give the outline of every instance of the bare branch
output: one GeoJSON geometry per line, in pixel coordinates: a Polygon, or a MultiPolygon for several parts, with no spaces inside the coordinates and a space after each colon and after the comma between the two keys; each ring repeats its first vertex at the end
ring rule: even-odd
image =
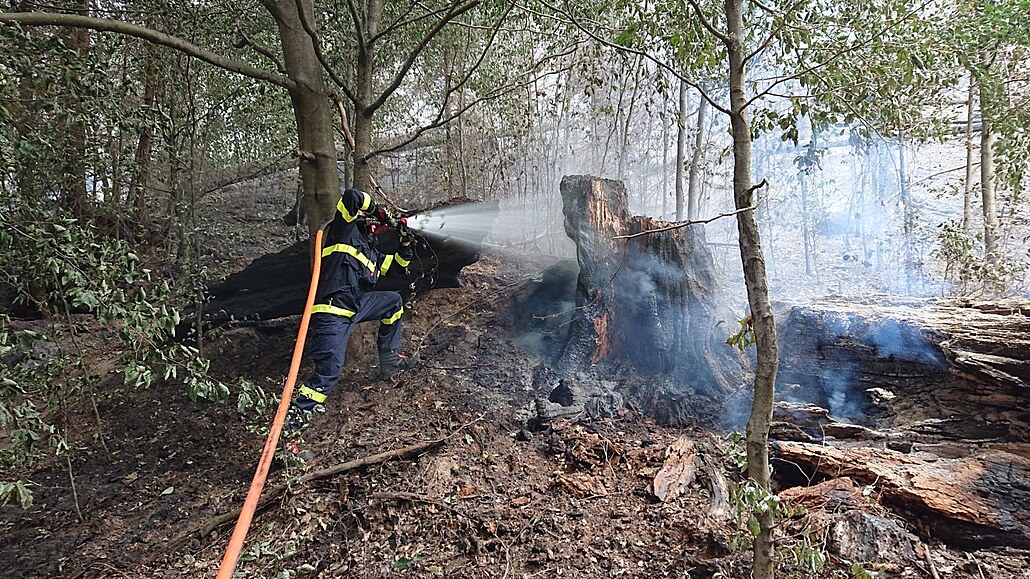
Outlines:
{"type": "Polygon", "coordinates": [[[452,4],[451,8],[421,40],[418,45],[409,53],[407,58],[400,68],[394,75],[393,80],[373,103],[366,110],[370,113],[378,110],[401,84],[404,78],[413,65],[415,61],[425,48],[432,40],[450,21],[480,4],[481,0],[470,0],[462,4],[456,2],[452,4]]]}
{"type": "Polygon", "coordinates": [[[270,49],[257,43],[246,34],[240,31],[238,41],[234,47],[242,49],[242,48],[249,47],[268,59],[276,68],[279,73],[285,75],[287,71],[284,66],[270,49]]]}
{"type": "Polygon", "coordinates": [[[0,13],[0,22],[17,23],[28,26],[57,26],[73,28],[83,28],[135,37],[173,49],[228,71],[271,83],[289,89],[296,89],[297,83],[288,77],[233,60],[207,50],[174,36],[123,21],[65,14],[59,14],[40,12],[24,12],[22,13],[0,13]]]}
{"type": "Polygon", "coordinates": [[[709,21],[696,0],[687,0],[694,10],[695,14],[704,27],[714,36],[725,44],[729,44],[733,41],[728,35],[715,28],[713,24],[709,21]]]}
{"type": "MultiPolygon", "coordinates": [[[[450,95],[464,87],[471,79],[474,72],[478,70],[492,47],[503,24],[514,7],[514,3],[511,3],[505,11],[497,20],[495,25],[491,28],[491,32],[487,41],[475,62],[469,66],[461,80],[453,86],[449,87],[444,96],[444,107],[449,100],[450,95]]],[[[537,66],[543,62],[542,60],[537,66]]]]}
{"type": "Polygon", "coordinates": [[[754,210],[757,207],[753,205],[741,209],[730,212],[722,213],[713,217],[703,220],[695,220],[679,222],[668,226],[626,235],[616,236],[613,239],[630,239],[650,234],[668,231],[677,229],[691,225],[698,224],[706,224],[722,218],[733,216],[746,211],[754,210]]]}
{"type": "Polygon", "coordinates": [[[392,23],[368,40],[368,44],[371,45],[381,38],[389,34],[398,29],[434,16],[448,12],[452,7],[446,6],[431,12],[427,12],[419,16],[405,20],[404,19],[414,8],[417,2],[411,2],[405,12],[392,23]]]}
{"type": "Polygon", "coordinates": [[[746,108],[770,93],[776,86],[812,73],[828,66],[843,55],[857,50],[868,45],[925,8],[935,0],[928,0],[922,4],[894,22],[881,29],[865,40],[844,47],[832,54],[827,60],[812,65],[797,73],[782,77],[776,80],[762,91],[758,92],[747,101],[744,106],[746,108]]]}
{"type": "Polygon", "coordinates": [[[730,110],[714,100],[700,84],[686,77],[672,66],[644,51],[617,44],[600,37],[592,31],[583,26],[573,14],[555,5],[548,4],[545,0],[541,0],[541,4],[558,13],[563,15],[581,31],[588,35],[594,41],[613,49],[646,58],[675,77],[698,91],[701,96],[715,109],[727,115],[731,114],[730,110]]]}
{"type": "MultiPolygon", "coordinates": [[[[777,13],[771,7],[767,6],[763,3],[758,0],[752,0],[750,1],[764,11],[771,15],[775,15],[777,13]]],[[[793,7],[789,10],[792,10],[796,7],[793,7]]]]}
{"type": "Polygon", "coordinates": [[[352,153],[355,149],[355,140],[351,131],[349,120],[344,104],[337,98],[335,100],[341,120],[342,131],[349,149],[352,153]]]}
{"type": "MultiPolygon", "coordinates": [[[[787,24],[787,16],[784,14],[778,14],[773,11],[756,0],[751,0],[757,5],[764,10],[774,16],[780,16],[782,19],[779,25],[773,30],[769,34],[759,47],[744,57],[743,62],[745,65],[751,60],[763,52],[781,32],[787,24]]],[[[800,0],[786,10],[786,14],[790,14],[797,10],[803,4],[808,0],[800,0]]]]}
{"type": "MultiPolygon", "coordinates": [[[[467,111],[480,103],[496,99],[511,93],[526,86],[531,83],[554,72],[547,73],[520,83],[513,82],[469,102],[463,107],[449,115],[445,116],[445,107],[441,106],[433,122],[421,126],[410,135],[394,145],[375,150],[369,153],[368,158],[398,150],[412,143],[428,131],[444,126],[459,117],[467,111]]],[[[578,43],[563,52],[545,57],[533,64],[531,68],[521,75],[516,75],[516,78],[529,74],[534,70],[549,60],[554,60],[571,54],[576,51],[579,45],[578,43]]]]}
{"type": "Polygon", "coordinates": [[[317,59],[330,78],[344,93],[352,102],[357,102],[354,94],[345,82],[328,62],[323,53],[320,39],[310,22],[308,21],[307,16],[302,6],[302,0],[296,0],[296,5],[300,21],[305,31],[311,39],[314,51],[317,59]]]}
{"type": "Polygon", "coordinates": [[[347,0],[348,11],[350,14],[355,27],[355,29],[358,45],[358,50],[359,54],[364,54],[367,49],[367,45],[364,32],[364,27],[353,0],[347,0]]]}

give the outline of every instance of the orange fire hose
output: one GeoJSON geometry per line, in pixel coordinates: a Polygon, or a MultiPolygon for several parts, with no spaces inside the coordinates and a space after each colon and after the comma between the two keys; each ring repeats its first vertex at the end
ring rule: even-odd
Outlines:
{"type": "Polygon", "coordinates": [[[231,579],[239,555],[258,503],[290,404],[301,361],[306,336],[319,278],[321,262],[321,249],[323,232],[318,230],[315,240],[315,259],[309,292],[303,313],[287,380],[269,433],[264,446],[256,471],[218,572],[217,579],[231,579]]]}

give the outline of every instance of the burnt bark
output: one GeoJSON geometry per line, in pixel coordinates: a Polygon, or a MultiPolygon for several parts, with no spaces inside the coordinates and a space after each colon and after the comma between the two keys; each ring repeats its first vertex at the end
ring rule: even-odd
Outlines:
{"type": "Polygon", "coordinates": [[[871,489],[874,500],[921,524],[917,528],[924,539],[942,539],[959,546],[1030,545],[1030,519],[1024,510],[1030,499],[1030,304],[1023,302],[979,303],[912,300],[890,303],[821,302],[793,308],[782,317],[780,336],[783,350],[779,389],[783,397],[815,404],[779,403],[773,437],[779,481],[789,486],[848,476],[871,489]]]}
{"type": "Polygon", "coordinates": [[[909,430],[941,440],[969,440],[1030,441],[1030,304],[1016,301],[992,303],[910,301],[890,304],[865,304],[850,302],[823,302],[790,309],[779,328],[784,354],[780,372],[780,386],[789,396],[827,408],[837,418],[868,422],[875,426],[909,430]]]}
{"type": "Polygon", "coordinates": [[[655,229],[667,224],[645,217],[628,215],[626,190],[621,182],[586,176],[566,176],[561,183],[566,234],[576,243],[579,269],[576,287],[576,311],[559,358],[561,371],[572,374],[593,364],[629,361],[640,375],[665,375],[697,392],[715,396],[728,392],[741,383],[746,363],[736,350],[724,343],[735,318],[724,303],[711,252],[706,246],[703,226],[694,225],[623,240],[616,237],[655,229]]]}
{"type": "Polygon", "coordinates": [[[1004,544],[1025,547],[1030,545],[1030,516],[1024,507],[1030,503],[1030,460],[1023,449],[991,449],[973,456],[957,458],[942,458],[931,455],[914,455],[890,450],[870,448],[842,448],[797,442],[774,442],[773,449],[776,457],[795,468],[801,467],[811,476],[850,477],[860,484],[869,486],[872,494],[883,504],[923,522],[925,533],[957,545],[976,546],[1004,544]]]}

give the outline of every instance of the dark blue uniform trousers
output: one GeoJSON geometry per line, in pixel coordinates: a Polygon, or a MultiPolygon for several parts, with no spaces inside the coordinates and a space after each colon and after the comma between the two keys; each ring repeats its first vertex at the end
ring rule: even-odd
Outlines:
{"type": "MultiPolygon", "coordinates": [[[[403,301],[399,293],[390,291],[370,291],[359,297],[357,313],[351,318],[329,313],[313,313],[307,340],[307,356],[314,364],[314,373],[303,385],[321,395],[321,400],[332,391],[339,380],[344,366],[347,344],[355,324],[375,319],[388,320],[402,309],[403,301]]],[[[401,321],[398,317],[393,323],[381,323],[378,335],[378,349],[380,353],[399,350],[401,343],[401,321]]],[[[301,410],[309,411],[320,402],[304,395],[303,388],[293,403],[301,410]]]]}

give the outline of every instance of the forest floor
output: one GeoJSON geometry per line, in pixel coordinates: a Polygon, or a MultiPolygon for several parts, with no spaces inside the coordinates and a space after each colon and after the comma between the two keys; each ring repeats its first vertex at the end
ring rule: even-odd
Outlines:
{"type": "MultiPolygon", "coordinates": [[[[510,303],[540,273],[519,268],[509,256],[488,255],[465,271],[465,288],[434,290],[417,301],[406,318],[404,332],[422,360],[392,383],[380,381],[366,354],[354,363],[305,437],[316,459],[272,472],[267,487],[284,484],[301,474],[424,441],[443,442],[415,457],[376,464],[320,480],[295,485],[256,516],[235,576],[252,578],[325,577],[673,577],[678,578],[747,577],[746,529],[740,529],[699,480],[661,501],[655,497],[655,476],[665,468],[677,442],[689,438],[730,481],[736,477],[725,434],[697,427],[667,428],[631,409],[605,420],[572,415],[534,428],[527,424],[540,397],[533,373],[549,362],[527,344],[510,303]]],[[[91,406],[69,410],[71,457],[25,475],[40,485],[30,510],[0,509],[0,577],[213,577],[226,545],[232,523],[199,533],[212,518],[237,508],[243,503],[264,439],[262,428],[229,404],[190,401],[181,386],[162,383],[147,390],[126,392],[114,386],[121,380],[111,373],[104,378],[96,421],[91,406]]],[[[862,578],[874,576],[989,579],[1030,578],[1030,553],[996,546],[965,553],[936,542],[913,560],[849,561],[835,554],[829,529],[812,525],[809,540],[785,555],[785,567],[804,577],[862,578]],[[822,572],[801,573],[823,554],[829,559],[822,572]]],[[[297,317],[227,327],[211,336],[205,346],[215,376],[228,382],[242,376],[275,391],[285,378],[296,335],[297,317]]],[[[257,254],[292,236],[277,220],[283,200],[270,197],[230,215],[223,232],[246,223],[247,232],[225,235],[257,254]]],[[[820,509],[839,516],[842,506],[826,503],[785,522],[785,532],[798,534],[820,509]]],[[[106,363],[104,334],[96,327],[84,337],[100,369],[106,363]]],[[[905,522],[871,501],[847,508],[905,522]]],[[[253,255],[221,256],[225,272],[244,266],[253,255]]]]}

